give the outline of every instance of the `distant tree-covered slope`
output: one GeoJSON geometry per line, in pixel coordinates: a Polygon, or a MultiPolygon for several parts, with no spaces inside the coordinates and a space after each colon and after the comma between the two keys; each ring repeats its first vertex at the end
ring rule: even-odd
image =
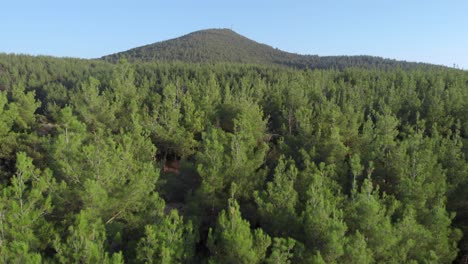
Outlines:
{"type": "Polygon", "coordinates": [[[247,38],[229,29],[208,29],[194,32],[181,37],[165,41],[155,43],[102,57],[105,61],[115,62],[124,57],[131,61],[178,61],[194,63],[207,63],[218,62],[241,63],[288,66],[296,68],[312,68],[325,69],[332,68],[341,69],[349,67],[376,68],[391,68],[400,67],[406,69],[417,67],[437,67],[433,65],[387,59],[379,57],[367,56],[330,56],[302,55],[283,51],[247,38]]]}

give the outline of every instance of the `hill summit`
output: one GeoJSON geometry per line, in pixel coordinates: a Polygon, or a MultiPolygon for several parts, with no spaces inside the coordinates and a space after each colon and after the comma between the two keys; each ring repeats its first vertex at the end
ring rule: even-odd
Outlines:
{"type": "Polygon", "coordinates": [[[253,41],[229,29],[208,29],[195,32],[173,39],[139,47],[107,56],[102,57],[106,60],[114,61],[123,56],[131,60],[150,61],[154,60],[171,61],[180,61],[197,63],[210,62],[226,62],[245,63],[268,64],[273,64],[286,61],[292,59],[297,59],[299,55],[285,52],[275,49],[270,46],[253,41]]]}
{"type": "Polygon", "coordinates": [[[259,43],[241,35],[229,29],[207,29],[190,33],[180,37],[139,47],[102,57],[105,61],[116,62],[123,56],[130,61],[178,61],[192,63],[214,63],[218,62],[239,63],[288,66],[296,68],[318,68],[323,69],[334,68],[341,69],[352,66],[356,67],[373,68],[384,68],[401,66],[403,68],[411,68],[427,64],[416,63],[386,59],[380,57],[366,56],[330,56],[302,55],[288,52],[277,49],[265,44],[259,43]]]}

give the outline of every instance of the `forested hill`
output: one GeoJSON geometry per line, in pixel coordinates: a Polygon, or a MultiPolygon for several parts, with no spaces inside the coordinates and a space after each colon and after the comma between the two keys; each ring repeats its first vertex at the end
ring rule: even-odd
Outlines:
{"type": "Polygon", "coordinates": [[[382,68],[386,69],[400,67],[404,69],[408,69],[418,67],[442,67],[434,65],[386,59],[380,57],[366,56],[330,56],[302,55],[283,51],[264,44],[259,43],[245,37],[229,29],[208,29],[194,32],[181,37],[136,48],[102,57],[105,61],[115,62],[123,57],[131,61],[178,61],[194,63],[203,63],[222,62],[288,66],[296,68],[327,69],[343,69],[349,67],[374,68],[382,68]]]}

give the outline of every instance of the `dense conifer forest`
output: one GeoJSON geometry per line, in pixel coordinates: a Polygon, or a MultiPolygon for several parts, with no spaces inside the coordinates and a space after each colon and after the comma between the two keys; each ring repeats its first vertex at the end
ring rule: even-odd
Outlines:
{"type": "Polygon", "coordinates": [[[350,67],[330,69],[298,69],[269,65],[222,63],[193,64],[180,62],[104,61],[0,54],[0,263],[374,263],[452,263],[468,252],[468,72],[440,67],[350,67]]]}

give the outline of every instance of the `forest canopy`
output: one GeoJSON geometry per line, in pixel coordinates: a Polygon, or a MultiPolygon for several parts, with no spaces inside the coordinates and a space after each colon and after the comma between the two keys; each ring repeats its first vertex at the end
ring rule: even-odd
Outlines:
{"type": "Polygon", "coordinates": [[[7,263],[451,263],[468,251],[468,72],[441,67],[383,68],[303,69],[228,63],[194,64],[175,62],[129,62],[122,60],[114,64],[102,61],[0,54],[0,262],[7,263]]]}

